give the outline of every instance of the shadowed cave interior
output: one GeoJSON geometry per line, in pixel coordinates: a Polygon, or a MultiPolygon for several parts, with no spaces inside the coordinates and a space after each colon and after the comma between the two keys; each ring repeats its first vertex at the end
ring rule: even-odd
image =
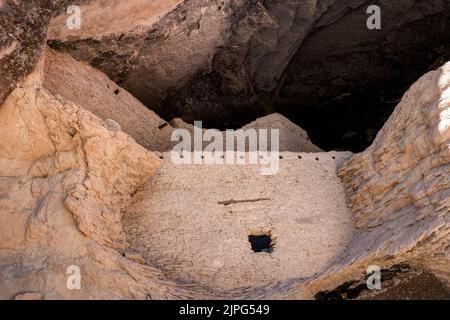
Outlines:
{"type": "Polygon", "coordinates": [[[370,30],[366,28],[355,28],[354,25],[365,25],[365,6],[346,13],[331,25],[321,25],[320,20],[303,41],[279,80],[278,87],[271,92],[256,92],[257,99],[249,104],[248,97],[232,96],[223,88],[227,85],[219,74],[202,72],[184,88],[174,92],[158,106],[152,108],[162,117],[168,119],[180,117],[189,123],[202,118],[204,127],[223,129],[235,129],[267,114],[279,112],[307,131],[313,143],[326,151],[335,150],[363,151],[370,145],[408,88],[424,74],[437,68],[450,59],[450,11],[414,19],[414,10],[421,10],[420,5],[409,12],[405,11],[400,19],[396,10],[383,10],[382,30],[370,30]]]}

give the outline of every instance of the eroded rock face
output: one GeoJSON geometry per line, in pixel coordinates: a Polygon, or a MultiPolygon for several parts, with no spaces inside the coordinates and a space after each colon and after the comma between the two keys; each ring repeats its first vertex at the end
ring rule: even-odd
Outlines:
{"type": "Polygon", "coordinates": [[[81,30],[68,30],[65,25],[66,15],[62,14],[53,21],[50,28],[49,41],[52,47],[69,52],[78,59],[86,61],[104,72],[148,106],[168,120],[179,115],[189,122],[201,119],[208,122],[208,126],[223,128],[227,125],[236,128],[264,114],[269,105],[263,107],[258,101],[257,91],[269,92],[275,89],[285,68],[312,24],[328,7],[333,1],[259,1],[225,0],[191,1],[156,1],[143,6],[142,1],[134,0],[120,5],[112,1],[93,1],[81,6],[84,24],[81,30]],[[120,15],[137,17],[137,19],[123,18],[120,24],[107,22],[120,15]],[[143,12],[147,13],[145,18],[141,16],[143,12]],[[250,111],[256,112],[250,117],[250,111]],[[239,121],[232,120],[239,117],[239,121]]]}
{"type": "MultiPolygon", "coordinates": [[[[97,299],[276,298],[313,298],[317,293],[336,289],[348,281],[361,280],[367,266],[375,264],[387,270],[404,263],[430,271],[448,284],[450,277],[448,176],[449,144],[450,64],[427,74],[409,90],[371,147],[340,166],[341,186],[334,166],[344,158],[335,153],[282,154],[279,160],[287,162],[287,168],[277,180],[258,176],[257,187],[238,189],[253,179],[249,168],[216,170],[200,166],[157,171],[162,162],[149,150],[165,150],[167,134],[178,126],[193,130],[191,126],[178,119],[162,128],[159,118],[101,73],[63,54],[47,51],[37,70],[7,97],[0,109],[0,299],[97,299]],[[259,274],[248,276],[268,256],[253,256],[246,241],[237,242],[243,247],[211,249],[219,240],[217,232],[232,237],[250,233],[254,224],[259,233],[274,227],[274,235],[280,234],[274,267],[283,272],[278,263],[290,264],[283,274],[272,276],[266,268],[259,274]],[[210,219],[208,208],[217,208],[223,215],[213,239],[202,242],[201,252],[230,254],[225,261],[190,259],[196,249],[195,244],[212,231],[208,228],[195,232],[196,213],[191,204],[202,206],[202,214],[210,219]],[[299,212],[298,198],[293,189],[302,194],[305,203],[320,201],[316,214],[323,220],[311,224],[319,232],[299,239],[309,248],[290,261],[286,255],[290,244],[298,245],[297,231],[311,223],[308,209],[299,212]],[[167,236],[167,230],[185,231],[182,224],[172,229],[172,221],[183,221],[192,228],[182,236],[190,238],[174,257],[171,246],[179,240],[171,236],[166,242],[154,243],[167,236]],[[71,265],[81,269],[81,290],[70,290],[67,286],[68,269],[71,265]],[[231,219],[235,228],[225,222],[243,209],[252,213],[244,219],[231,219]],[[355,220],[354,230],[349,211],[344,206],[344,189],[355,220]],[[239,287],[239,278],[229,283],[225,280],[234,275],[245,279],[246,288],[239,287]],[[159,214],[159,204],[169,212],[156,221],[152,220],[159,214]],[[284,221],[280,215],[287,207],[286,214],[297,222],[284,221]],[[234,258],[242,256],[251,264],[235,263],[234,258]],[[296,163],[306,160],[308,164],[299,171],[296,163]],[[228,176],[230,189],[222,189],[228,176]],[[181,193],[187,203],[177,203],[181,193]],[[261,206],[266,202],[274,202],[274,206],[261,206]],[[313,188],[298,183],[308,181],[313,188]],[[337,204],[340,210],[329,214],[337,204]],[[322,256],[310,258],[314,251],[322,256]],[[328,183],[322,188],[319,178],[328,183]],[[208,179],[206,185],[197,176],[208,179]],[[318,198],[308,198],[313,191],[318,198]],[[189,270],[192,260],[197,264],[189,270]]],[[[64,16],[57,17],[52,27],[53,44],[107,71],[114,80],[130,87],[143,100],[153,101],[162,107],[175,98],[180,102],[168,114],[189,110],[189,116],[203,115],[228,126],[234,124],[229,115],[245,117],[246,111],[268,112],[270,108],[264,94],[282,88],[282,75],[292,56],[310,30],[332,34],[366,2],[304,1],[183,1],[155,2],[143,11],[137,10],[142,1],[118,2],[92,0],[82,6],[95,21],[106,7],[113,10],[111,17],[122,21],[111,30],[107,18],[102,25],[88,22],[77,38],[58,28],[64,21],[64,16]],[[139,20],[126,19],[127,15],[138,16],[139,20]]],[[[0,90],[5,97],[19,79],[31,70],[39,53],[45,22],[60,3],[0,1],[0,22],[11,26],[2,36],[0,64],[6,71],[0,90]],[[29,46],[21,35],[30,28],[37,32],[29,46]],[[10,21],[29,13],[31,20],[19,26],[10,21]]],[[[279,127],[284,133],[283,145],[296,151],[321,151],[312,144],[304,131],[280,116],[275,115],[253,122],[244,128],[279,127]]],[[[440,1],[432,5],[419,1],[425,12],[408,11],[398,23],[411,20],[411,26],[427,17],[447,18],[442,11],[448,2],[440,1]]],[[[324,58],[327,50],[323,49],[317,57],[324,58]]],[[[344,88],[338,83],[331,91],[344,88]]],[[[347,50],[356,43],[346,43],[347,50]]]]}
{"type": "Polygon", "coordinates": [[[235,11],[234,7],[242,7],[244,1],[221,1],[217,0],[185,1],[153,1],[142,6],[142,1],[136,0],[120,4],[114,1],[93,1],[80,7],[86,27],[78,31],[69,32],[64,24],[67,15],[63,15],[55,19],[50,28],[49,39],[52,46],[70,52],[75,58],[86,61],[107,74],[115,81],[141,100],[147,105],[156,107],[168,94],[168,90],[179,89],[200,69],[210,64],[216,48],[224,45],[231,32],[231,17],[235,11]],[[111,20],[118,14],[133,13],[119,25],[111,22],[96,26],[100,16],[107,15],[111,20]],[[136,12],[147,14],[140,19],[133,19],[136,12]]]}
{"type": "MultiPolygon", "coordinates": [[[[280,114],[272,114],[268,116],[260,118],[246,125],[241,129],[245,130],[252,129],[259,130],[263,129],[268,130],[275,129],[279,130],[279,151],[284,152],[288,151],[293,152],[303,152],[307,153],[316,152],[321,152],[322,150],[312,143],[306,131],[296,125],[280,114]]],[[[269,138],[268,142],[269,146],[271,142],[269,138]]]]}
{"type": "Polygon", "coordinates": [[[14,88],[16,84],[32,71],[39,58],[46,38],[47,26],[51,18],[68,0],[33,0],[25,1],[3,0],[0,3],[0,104],[14,88]]]}
{"type": "Polygon", "coordinates": [[[156,1],[144,9],[148,11],[147,19],[141,19],[135,8],[141,5],[141,1],[135,0],[119,5],[112,1],[92,1],[82,7],[86,27],[78,31],[68,31],[63,24],[66,15],[61,15],[52,23],[49,39],[53,47],[66,51],[100,69],[167,121],[178,116],[188,123],[203,119],[205,126],[222,129],[237,128],[269,113],[280,112],[308,131],[318,145],[327,151],[332,149],[362,151],[371,143],[407,88],[423,74],[448,60],[449,15],[450,0],[430,1],[423,0],[380,1],[382,16],[382,30],[369,30],[366,25],[368,7],[372,2],[364,0],[350,1],[319,0],[259,1],[228,0],[224,1],[156,1]],[[124,11],[137,16],[136,20],[125,19],[119,24],[107,24],[106,11],[111,18],[124,11]],[[97,27],[93,21],[106,21],[97,27]],[[105,7],[104,13],[99,11],[100,4],[105,7]],[[321,132],[332,132],[331,137],[321,132]]]}
{"type": "MultiPolygon", "coordinates": [[[[46,47],[43,80],[43,87],[55,96],[61,96],[82,106],[105,121],[107,127],[124,131],[131,136],[140,144],[151,151],[160,152],[170,151],[177,141],[171,141],[172,132],[177,129],[188,129],[194,137],[193,126],[179,119],[174,119],[167,123],[156,114],[141,103],[128,92],[116,84],[101,72],[82,62],[76,60],[66,53],[61,53],[46,47]]],[[[322,151],[310,141],[307,132],[279,114],[271,114],[246,125],[241,129],[279,129],[279,151],[304,152],[315,152],[322,151]]],[[[268,143],[270,147],[270,138],[268,143]]]]}
{"type": "Polygon", "coordinates": [[[429,269],[448,284],[450,280],[450,253],[449,249],[450,237],[449,181],[448,176],[450,126],[449,117],[450,95],[450,62],[441,68],[425,75],[409,89],[391,117],[378,135],[372,146],[362,153],[354,156],[342,167],[339,173],[345,186],[351,209],[355,215],[357,232],[352,242],[332,267],[318,279],[322,285],[325,281],[331,289],[349,280],[357,273],[363,274],[367,266],[375,264],[385,268],[401,263],[406,262],[429,269]]]}
{"type": "MultiPolygon", "coordinates": [[[[7,299],[151,299],[292,297],[300,293],[290,282],[282,286],[272,283],[250,289],[214,290],[198,284],[188,284],[174,280],[152,263],[145,264],[144,257],[131,247],[123,228],[122,215],[140,186],[146,184],[161,164],[161,160],[120,130],[120,125],[112,119],[103,120],[81,107],[81,103],[96,112],[107,112],[94,102],[111,100],[111,90],[101,89],[110,83],[105,76],[64,56],[48,51],[34,73],[8,96],[0,109],[0,254],[0,298],[7,299]],[[67,286],[68,273],[74,266],[81,271],[81,290],[70,290],[67,286]],[[81,96],[81,88],[98,88],[94,95],[81,96]],[[73,67],[81,72],[76,77],[73,67]]],[[[128,93],[122,92],[120,102],[135,103],[127,98],[128,93]]],[[[122,116],[120,112],[114,109],[110,113],[122,116]]]]}
{"type": "MultiPolygon", "coordinates": [[[[298,228],[308,224],[308,209],[299,213],[296,194],[286,195],[297,183],[313,172],[328,171],[321,181],[309,176],[311,185],[323,181],[331,182],[322,188],[301,187],[309,191],[298,191],[307,198],[315,189],[322,205],[323,222],[314,225],[332,242],[339,238],[339,245],[320,248],[323,242],[304,238],[311,246],[310,253],[321,252],[319,267],[311,269],[312,263],[306,264],[299,275],[294,263],[282,277],[274,279],[265,273],[246,278],[247,289],[223,280],[237,273],[232,258],[224,261],[223,278],[214,283],[208,275],[217,265],[206,267],[200,259],[191,271],[165,251],[172,251],[140,232],[167,230],[163,218],[157,223],[150,221],[159,201],[180,195],[177,187],[187,194],[182,197],[192,202],[187,190],[194,189],[185,181],[175,181],[183,176],[164,171],[154,175],[161,162],[158,158],[138,144],[111,122],[104,121],[61,95],[54,95],[41,84],[45,65],[41,63],[39,69],[8,97],[0,109],[0,236],[0,297],[23,299],[126,298],[135,299],[238,298],[242,299],[313,298],[317,293],[333,289],[350,280],[359,279],[369,265],[376,264],[388,269],[394,265],[406,263],[430,270],[444,281],[448,281],[449,259],[448,188],[445,174],[448,160],[448,114],[450,78],[449,64],[425,76],[408,91],[394,114],[380,133],[372,147],[343,164],[339,172],[355,219],[356,229],[352,230],[352,219],[344,205],[344,191],[337,178],[333,166],[344,158],[337,154],[288,154],[281,158],[295,174],[284,173],[283,178],[271,182],[262,176],[254,199],[251,188],[245,188],[246,196],[236,186],[223,193],[223,177],[220,170],[212,170],[207,182],[220,187],[208,186],[206,192],[198,192],[204,187],[199,179],[195,195],[217,191],[208,201],[217,201],[214,206],[223,206],[223,216],[239,214],[240,206],[254,213],[249,220],[235,220],[244,223],[223,233],[228,236],[240,231],[244,234],[273,227],[273,235],[285,230],[275,247],[281,256],[273,256],[282,263],[286,248],[296,240],[296,226],[272,215],[280,211],[280,205],[295,209],[285,211],[298,220],[298,228]],[[78,266],[82,272],[82,290],[69,290],[67,286],[67,267],[78,266]],[[268,212],[258,220],[258,206],[265,201],[280,201],[279,205],[263,207],[268,212]],[[305,160],[316,169],[298,171],[295,164],[305,160]],[[327,215],[336,204],[347,218],[327,215]],[[198,270],[207,275],[198,280],[198,270]],[[222,201],[225,195],[235,198],[222,201]],[[181,274],[191,275],[186,280],[181,274]]],[[[237,176],[231,177],[230,184],[250,183],[250,169],[224,168],[237,176]]],[[[196,172],[208,171],[208,167],[194,166],[191,171],[183,167],[181,173],[194,175],[190,183],[195,183],[196,172]]],[[[182,206],[173,200],[167,208],[176,220],[182,206]]],[[[249,244],[241,241],[246,255],[252,255],[249,244]]],[[[239,271],[245,273],[260,257],[252,257],[256,260],[239,271]]],[[[185,255],[193,250],[187,241],[185,255]]],[[[206,202],[198,198],[198,206],[205,206],[206,202]]],[[[188,234],[201,236],[211,231],[188,234]]]]}
{"type": "Polygon", "coordinates": [[[102,254],[108,256],[99,264],[110,264],[111,272],[115,268],[113,260],[119,258],[119,252],[125,252],[128,246],[121,224],[121,212],[131,197],[132,193],[147,179],[153,175],[160,164],[160,160],[135,142],[123,132],[106,128],[103,121],[73,102],[52,94],[41,86],[41,72],[35,72],[5,100],[0,110],[0,219],[1,288],[0,293],[1,299],[10,298],[22,293],[33,292],[19,297],[28,299],[42,295],[48,298],[114,297],[119,294],[116,289],[106,290],[108,285],[99,278],[87,280],[87,290],[80,295],[65,288],[64,274],[69,265],[83,266],[88,261],[87,269],[95,268],[95,262],[102,254]],[[103,293],[97,290],[105,284],[103,293]]]}

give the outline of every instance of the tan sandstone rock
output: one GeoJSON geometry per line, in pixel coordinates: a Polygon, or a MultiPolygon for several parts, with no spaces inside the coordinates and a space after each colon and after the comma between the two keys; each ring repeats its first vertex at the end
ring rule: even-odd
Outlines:
{"type": "Polygon", "coordinates": [[[45,53],[44,88],[54,95],[58,95],[77,103],[87,110],[101,118],[114,127],[118,127],[112,122],[119,124],[121,130],[133,137],[137,142],[149,150],[162,152],[170,150],[170,136],[172,129],[166,122],[146,107],[130,94],[116,84],[101,72],[82,62],[77,61],[69,55],[46,48],[45,53]]]}
{"type": "MultiPolygon", "coordinates": [[[[366,27],[368,16],[366,11],[374,2],[369,0],[174,0],[96,0],[80,1],[82,28],[69,30],[65,23],[70,16],[63,11],[51,24],[49,30],[49,43],[53,48],[68,52],[77,59],[87,62],[105,73],[112,79],[165,119],[181,117],[190,123],[202,117],[209,127],[220,127],[224,124],[237,127],[271,111],[299,111],[298,119],[303,115],[316,118],[319,125],[308,125],[311,136],[321,135],[321,114],[332,113],[334,119],[328,119],[328,131],[333,133],[332,137],[323,136],[321,145],[325,146],[328,137],[336,143],[347,134],[359,136],[342,140],[355,140],[368,146],[373,139],[373,132],[378,132],[393,106],[380,101],[381,105],[372,105],[369,98],[365,101],[374,109],[381,110],[382,116],[375,113],[365,120],[363,108],[348,108],[347,101],[353,105],[358,96],[370,94],[369,87],[389,101],[399,99],[398,94],[385,96],[386,87],[401,92],[438,60],[448,56],[450,1],[406,0],[380,0],[378,4],[383,12],[383,27],[375,32],[366,27]],[[346,128],[346,122],[359,112],[362,129],[346,128]],[[333,105],[342,97],[347,97],[338,113],[333,105]],[[242,116],[236,120],[236,113],[242,116]]],[[[343,144],[338,147],[344,150],[343,144]]]]}
{"type": "Polygon", "coordinates": [[[355,236],[347,248],[325,273],[311,283],[314,292],[318,286],[332,289],[345,282],[353,279],[358,273],[362,276],[369,265],[378,265],[385,268],[401,263],[407,263],[428,269],[449,285],[450,281],[450,182],[449,175],[450,143],[450,62],[442,67],[425,75],[410,88],[370,148],[360,154],[356,155],[343,165],[339,172],[347,193],[349,206],[355,215],[356,231],[355,236]]]}
{"type": "MultiPolygon", "coordinates": [[[[234,11],[229,1],[206,1],[156,0],[152,1],[136,0],[124,1],[96,0],[80,4],[83,28],[71,30],[66,27],[67,14],[62,13],[53,20],[49,28],[48,38],[55,47],[61,47],[77,38],[84,49],[77,50],[81,55],[73,55],[78,59],[90,62],[95,58],[102,65],[97,67],[117,82],[120,77],[123,88],[135,88],[133,94],[150,105],[166,97],[168,89],[181,86],[193,76],[200,68],[209,63],[217,47],[224,44],[230,35],[230,21],[234,11]],[[103,59],[101,53],[117,51],[117,59],[103,59]],[[96,58],[90,54],[95,52],[96,58]]],[[[242,7],[243,3],[237,2],[233,6],[242,7]]]]}
{"type": "Polygon", "coordinates": [[[405,263],[431,270],[444,281],[449,281],[449,215],[447,165],[449,158],[449,134],[450,64],[426,75],[409,90],[371,147],[363,153],[352,156],[348,153],[281,153],[279,176],[261,176],[256,167],[190,165],[177,167],[165,156],[166,164],[157,172],[162,161],[118,128],[124,126],[108,116],[104,121],[82,107],[76,96],[69,98],[51,92],[41,83],[45,65],[41,63],[38,69],[4,101],[0,111],[0,298],[91,299],[202,299],[208,298],[273,299],[313,298],[316,293],[334,289],[346,281],[362,279],[368,265],[376,264],[384,268],[405,263]],[[274,239],[274,252],[252,253],[247,235],[269,233],[274,239]],[[80,270],[80,288],[71,288],[68,284],[74,270],[80,270]]]}
{"type": "MultiPolygon", "coordinates": [[[[114,130],[122,130],[131,136],[140,144],[149,150],[160,152],[170,151],[174,143],[170,141],[173,129],[187,129],[193,134],[193,125],[189,124],[178,118],[172,120],[168,123],[141,103],[128,92],[116,84],[103,73],[82,62],[76,60],[66,53],[61,53],[46,47],[43,80],[43,87],[56,96],[61,96],[80,105],[105,121],[106,126],[114,130]]],[[[273,114],[259,119],[241,128],[245,129],[280,129],[280,151],[303,152],[317,152],[321,150],[310,142],[307,132],[279,114],[273,114]]]]}
{"type": "MultiPolygon", "coordinates": [[[[263,117],[259,118],[239,129],[249,132],[251,130],[256,130],[257,133],[259,129],[267,130],[267,145],[270,151],[271,149],[271,135],[270,131],[274,129],[278,130],[279,137],[278,144],[278,151],[285,152],[303,152],[307,153],[314,152],[321,152],[322,150],[312,143],[310,140],[307,132],[292,122],[281,114],[276,113],[263,117]]],[[[192,137],[194,137],[194,125],[186,123],[182,119],[176,118],[170,121],[171,129],[184,129],[189,131],[192,137]]],[[[256,141],[257,141],[257,147],[259,150],[259,135],[256,141]]],[[[208,142],[203,142],[204,147],[208,145],[208,142]]],[[[206,128],[202,128],[203,134],[206,128]]],[[[222,135],[226,135],[224,130],[222,135]]],[[[226,142],[225,137],[223,142],[226,142]]],[[[192,144],[195,142],[192,139],[192,144]]]]}
{"type": "Polygon", "coordinates": [[[42,0],[28,1],[0,0],[0,7],[0,104],[22,79],[32,72],[41,54],[42,49],[45,44],[48,24],[53,16],[61,7],[69,2],[68,0],[42,0]]]}
{"type": "MultiPolygon", "coordinates": [[[[65,278],[66,268],[70,265],[82,265],[83,261],[92,260],[88,268],[103,254],[113,257],[114,248],[123,251],[128,247],[122,227],[121,220],[122,211],[136,189],[155,173],[161,161],[135,142],[131,137],[120,131],[107,129],[103,121],[73,102],[52,94],[41,86],[40,80],[43,64],[21,87],[17,89],[5,100],[0,109],[0,230],[1,298],[10,298],[21,292],[42,292],[48,298],[76,298],[95,296],[113,297],[116,293],[106,291],[98,295],[94,291],[80,295],[67,291],[64,281],[57,282],[58,277],[65,278]]],[[[96,278],[92,285],[101,286],[101,279],[96,278]]],[[[85,278],[95,277],[95,272],[85,278]]]]}

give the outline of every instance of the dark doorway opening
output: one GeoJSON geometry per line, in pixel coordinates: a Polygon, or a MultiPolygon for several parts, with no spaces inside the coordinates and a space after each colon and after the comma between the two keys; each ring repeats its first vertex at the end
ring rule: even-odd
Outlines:
{"type": "Polygon", "coordinates": [[[263,252],[268,253],[274,252],[273,251],[273,246],[272,239],[270,234],[264,234],[262,235],[249,235],[249,241],[251,244],[252,250],[257,253],[263,252]]]}

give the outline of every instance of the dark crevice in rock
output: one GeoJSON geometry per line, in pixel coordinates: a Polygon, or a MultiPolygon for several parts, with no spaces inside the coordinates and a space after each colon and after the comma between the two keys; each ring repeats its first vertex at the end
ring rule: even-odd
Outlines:
{"type": "Polygon", "coordinates": [[[406,264],[400,264],[387,269],[381,269],[381,289],[369,290],[366,282],[368,278],[346,282],[333,290],[320,292],[315,295],[315,300],[346,300],[350,299],[369,300],[384,300],[397,299],[399,295],[407,299],[441,299],[445,300],[450,299],[450,291],[443,283],[427,270],[412,267],[406,264]]]}
{"type": "MultiPolygon", "coordinates": [[[[334,300],[355,299],[362,295],[364,291],[368,291],[369,290],[366,282],[368,278],[361,280],[356,280],[347,282],[341,285],[333,290],[320,292],[315,295],[316,300],[334,300]]],[[[381,280],[386,281],[390,280],[402,273],[408,272],[411,268],[407,265],[397,265],[389,269],[381,270],[381,280]]]]}

